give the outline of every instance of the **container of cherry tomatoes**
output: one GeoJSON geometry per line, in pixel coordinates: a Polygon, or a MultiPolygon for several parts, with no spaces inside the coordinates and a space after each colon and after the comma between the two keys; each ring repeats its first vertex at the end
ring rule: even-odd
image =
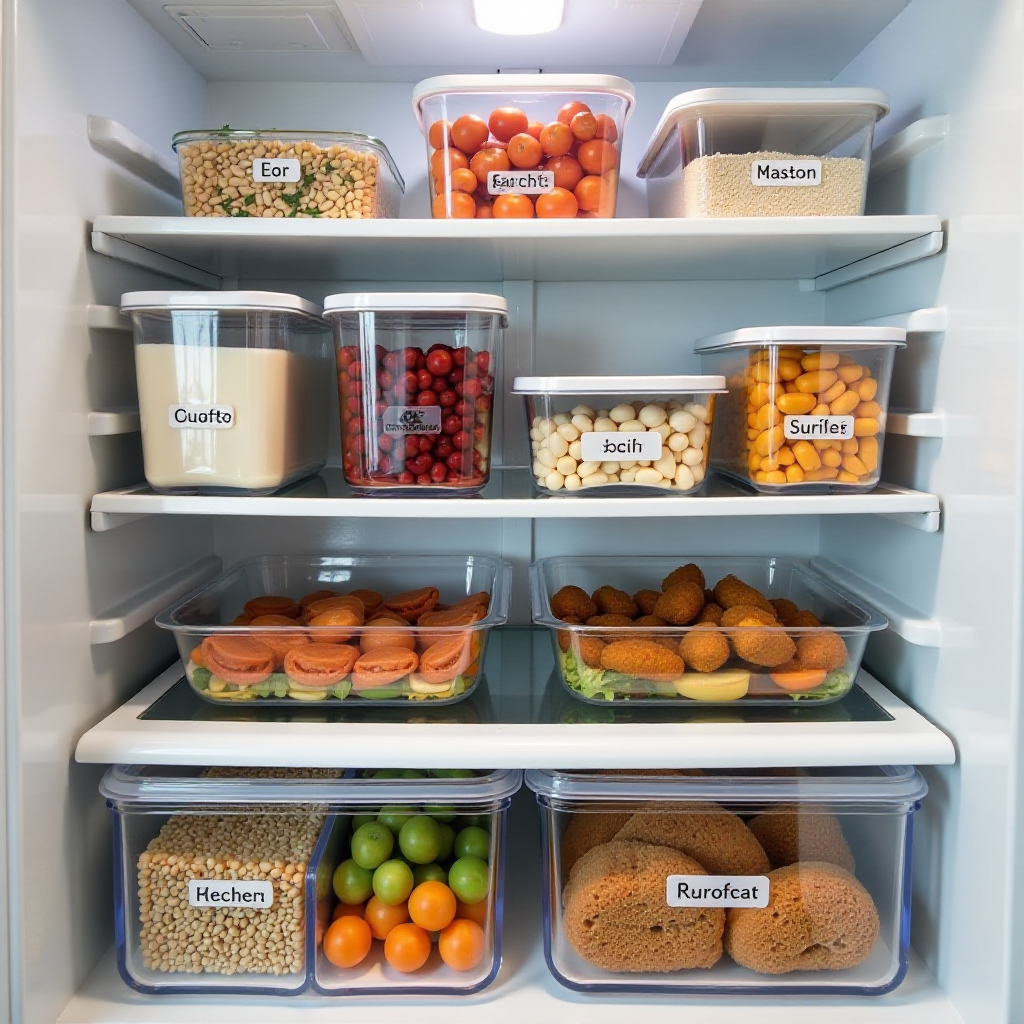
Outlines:
{"type": "Polygon", "coordinates": [[[634,102],[634,87],[624,79],[607,75],[504,74],[442,76],[421,81],[414,89],[413,106],[426,142],[433,218],[567,218],[614,217],[615,211],[622,135],[634,102]]]}
{"type": "Polygon", "coordinates": [[[497,295],[470,293],[349,293],[327,296],[324,314],[332,323],[336,340],[343,468],[346,480],[355,492],[404,496],[472,494],[482,489],[489,479],[496,359],[503,330],[507,325],[507,300],[497,295]]]}

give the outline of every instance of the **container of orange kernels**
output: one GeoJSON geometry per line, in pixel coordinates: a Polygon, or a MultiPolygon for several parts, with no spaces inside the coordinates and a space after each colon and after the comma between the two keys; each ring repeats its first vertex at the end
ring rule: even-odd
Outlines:
{"type": "Polygon", "coordinates": [[[413,89],[413,106],[426,142],[431,206],[433,218],[578,218],[614,217],[623,132],[634,103],[633,85],[622,78],[603,75],[575,75],[503,74],[442,76],[424,80],[413,89]]]}

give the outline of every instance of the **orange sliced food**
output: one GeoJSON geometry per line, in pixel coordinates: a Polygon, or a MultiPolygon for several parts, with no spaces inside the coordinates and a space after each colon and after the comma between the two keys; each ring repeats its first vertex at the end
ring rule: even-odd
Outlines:
{"type": "Polygon", "coordinates": [[[387,608],[398,613],[411,622],[415,623],[422,614],[432,611],[441,598],[438,589],[434,587],[423,587],[396,595],[388,599],[385,603],[387,608]]]}
{"type": "Polygon", "coordinates": [[[301,611],[298,603],[290,597],[278,595],[265,595],[246,602],[243,610],[250,619],[265,615],[281,615],[291,618],[297,618],[301,611]]]}
{"type": "Polygon", "coordinates": [[[243,636],[208,636],[202,643],[201,655],[204,663],[211,673],[229,683],[242,686],[254,685],[266,679],[274,670],[275,656],[270,647],[258,640],[243,636]]]}
{"type": "Polygon", "coordinates": [[[381,647],[362,655],[355,664],[352,675],[353,688],[357,690],[381,687],[400,680],[415,670],[420,662],[416,653],[403,647],[381,647]]]}
{"type": "Polygon", "coordinates": [[[824,670],[812,669],[804,669],[791,671],[770,673],[770,678],[776,685],[789,692],[801,692],[813,689],[825,682],[828,673],[824,670]]]}
{"type": "Polygon", "coordinates": [[[252,638],[264,643],[275,653],[275,668],[280,669],[283,664],[285,656],[293,648],[309,644],[310,640],[308,634],[296,628],[301,624],[296,620],[279,615],[265,615],[253,619],[250,624],[253,627],[273,627],[268,630],[252,634],[252,638]],[[283,632],[286,628],[290,632],[283,632]]]}
{"type": "Polygon", "coordinates": [[[312,689],[322,689],[340,682],[350,673],[359,656],[359,652],[353,647],[342,644],[313,643],[291,649],[284,657],[283,669],[295,685],[312,689]]]}

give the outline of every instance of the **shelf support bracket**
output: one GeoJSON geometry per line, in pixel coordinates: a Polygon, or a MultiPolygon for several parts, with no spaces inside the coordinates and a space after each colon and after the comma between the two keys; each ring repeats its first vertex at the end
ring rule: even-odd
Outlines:
{"type": "Polygon", "coordinates": [[[220,277],[167,256],[145,248],[127,240],[98,231],[91,230],[91,247],[97,253],[206,289],[219,290],[222,282],[220,277]]]}
{"type": "Polygon", "coordinates": [[[181,200],[181,186],[177,168],[170,159],[115,120],[94,115],[87,115],[87,135],[92,146],[125,170],[177,199],[181,200]]]}
{"type": "Polygon", "coordinates": [[[937,254],[942,250],[944,242],[944,231],[935,231],[912,239],[817,277],[813,281],[814,291],[827,291],[916,261],[937,254]]]}

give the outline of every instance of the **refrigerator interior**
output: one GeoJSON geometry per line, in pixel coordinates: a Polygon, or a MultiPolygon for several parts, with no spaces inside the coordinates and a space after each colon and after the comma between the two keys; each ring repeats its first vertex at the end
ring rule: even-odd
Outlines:
{"type": "MultiPolygon", "coordinates": [[[[883,515],[652,516],[640,518],[362,518],[148,515],[99,532],[89,528],[92,496],[143,479],[138,433],[90,436],[90,413],[130,408],[136,401],[130,334],[90,306],[115,307],[124,290],[181,286],[164,275],[89,251],[89,224],[102,215],[177,215],[181,205],[89,146],[86,116],[110,117],[166,155],[175,130],[222,125],[337,127],[382,137],[407,180],[402,218],[428,216],[423,144],[410,105],[411,84],[427,74],[479,68],[385,68],[356,64],[362,78],[340,82],[333,55],[227,54],[221,67],[207,54],[193,66],[164,34],[180,30],[149,0],[5,0],[3,8],[3,289],[7,915],[9,1019],[29,1022],[278,1020],[293,1014],[338,1015],[339,1005],[145,999],[127,992],[112,970],[110,826],[96,787],[104,766],[74,762],[78,738],[173,663],[173,641],[149,622],[113,642],[96,643],[96,619],[138,604],[149,586],[255,554],[299,552],[484,552],[510,559],[515,569],[511,623],[530,622],[526,566],[553,554],[772,554],[825,560],[865,581],[884,611],[897,611],[930,645],[909,642],[891,630],[872,639],[865,664],[883,683],[954,739],[958,764],[924,769],[931,791],[916,822],[912,945],[920,961],[907,985],[881,1001],[703,1001],[701,1019],[818,1020],[842,1003],[843,1020],[1009,1022],[1024,1015],[1020,962],[1024,903],[1014,869],[1020,866],[1021,412],[1021,181],[1024,29],[1018,0],[761,1],[746,19],[743,0],[707,0],[676,66],[617,69],[637,84],[637,109],[625,135],[618,217],[646,217],[643,185],[631,173],[668,98],[704,83],[827,84],[884,88],[893,102],[875,144],[924,117],[949,116],[948,136],[871,187],[868,214],[937,214],[946,232],[944,252],[825,291],[791,277],[696,280],[573,279],[437,279],[295,278],[284,261],[277,276],[222,280],[222,287],[293,291],[317,302],[333,290],[487,290],[507,297],[511,313],[497,389],[505,393],[518,373],[699,373],[694,339],[752,324],[846,324],[928,309],[946,310],[946,330],[915,332],[896,362],[892,406],[942,414],[944,437],[889,435],[883,480],[939,495],[942,529],[933,533],[883,515]]],[[[587,1000],[557,988],[539,956],[539,908],[515,898],[517,882],[540,900],[535,815],[528,794],[514,810],[524,856],[514,858],[507,960],[496,988],[458,1005],[427,1004],[414,1011],[431,1019],[473,1013],[609,1018],[630,1000],[587,1000]]],[[[494,451],[504,467],[527,465],[520,399],[506,398],[496,418],[494,451]]],[[[366,1020],[394,1017],[397,1004],[362,1002],[366,1020]]],[[[654,1013],[682,1013],[686,1002],[645,1000],[654,1013]]]]}

